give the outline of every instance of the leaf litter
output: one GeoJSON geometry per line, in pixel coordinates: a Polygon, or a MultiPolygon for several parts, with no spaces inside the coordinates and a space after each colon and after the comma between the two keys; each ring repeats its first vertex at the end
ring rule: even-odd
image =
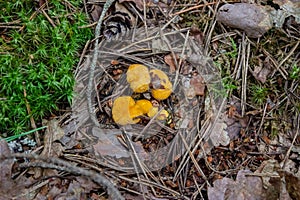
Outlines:
{"type": "MultiPolygon", "coordinates": [[[[64,134],[56,121],[51,121],[45,134],[44,150],[36,150],[41,155],[64,158],[74,165],[103,173],[112,180],[126,199],[172,199],[176,198],[189,199],[272,199],[276,198],[287,199],[299,199],[299,155],[299,121],[296,107],[299,100],[298,80],[285,79],[278,70],[290,70],[290,66],[299,64],[294,50],[289,51],[295,43],[292,37],[285,40],[286,35],[280,36],[277,43],[272,40],[268,26],[262,27],[258,18],[253,20],[257,33],[253,33],[244,25],[232,26],[244,30],[248,36],[261,37],[261,43],[280,47],[281,52],[276,52],[269,48],[250,38],[253,58],[247,60],[243,57],[240,43],[243,39],[235,29],[226,27],[229,32],[224,32],[224,27],[218,24],[213,28],[209,10],[223,9],[227,7],[216,6],[212,1],[202,9],[207,18],[202,27],[198,23],[199,30],[194,31],[193,37],[208,50],[213,44],[212,55],[217,57],[224,52],[231,52],[232,41],[237,43],[237,59],[225,61],[231,63],[232,69],[228,70],[237,83],[237,89],[232,90],[227,106],[227,111],[219,116],[220,120],[214,123],[215,110],[213,101],[214,97],[208,98],[208,84],[203,77],[198,75],[185,59],[180,57],[180,52],[159,54],[159,52],[170,50],[167,44],[160,44],[159,39],[152,44],[157,50],[152,56],[158,61],[165,63],[164,67],[174,73],[179,69],[185,77],[183,81],[186,87],[178,94],[188,94],[191,105],[202,105],[203,113],[194,113],[193,118],[200,120],[200,132],[193,138],[197,141],[202,137],[209,137],[204,133],[206,128],[213,130],[208,141],[192,145],[189,152],[180,158],[174,151],[173,162],[162,169],[150,172],[145,165],[143,173],[127,175],[127,163],[133,156],[127,151],[131,148],[144,159],[148,159],[148,153],[158,148],[162,139],[166,144],[174,139],[174,127],[179,126],[186,128],[199,127],[190,118],[181,123],[176,121],[186,114],[183,108],[176,107],[178,98],[171,95],[172,101],[158,104],[173,109],[176,114],[169,124],[151,124],[151,128],[163,127],[159,135],[152,135],[150,140],[135,134],[130,135],[139,139],[128,142],[124,137],[124,133],[114,125],[110,115],[112,102],[108,97],[115,86],[115,81],[122,81],[122,76],[126,71],[126,66],[132,62],[119,60],[112,65],[105,77],[98,77],[99,102],[95,108],[100,122],[105,125],[106,131],[95,128],[90,136],[88,126],[77,130],[84,122],[86,115],[78,116],[78,123],[74,123],[73,119],[64,118],[65,127],[64,134]],[[238,78],[240,74],[239,62],[250,64],[247,82],[272,86],[274,93],[262,100],[266,105],[257,105],[250,101],[251,94],[247,88],[246,111],[244,116],[242,110],[243,103],[240,99],[241,92],[238,78]],[[181,64],[177,68],[172,55],[176,55],[176,61],[181,64]],[[281,48],[285,44],[287,49],[281,48]],[[208,27],[212,28],[210,33],[208,27]]],[[[17,166],[23,166],[23,161],[9,159],[1,161],[0,192],[9,199],[32,189],[30,194],[39,198],[73,198],[78,199],[92,197],[96,199],[107,199],[108,194],[98,195],[104,192],[103,188],[80,175],[74,176],[63,173],[64,170],[51,169],[44,171],[44,177],[36,176],[38,170],[20,170],[17,166]],[[20,188],[19,192],[12,191],[11,188],[20,188]],[[42,185],[34,184],[41,179],[42,185]]],[[[297,1],[273,1],[281,9],[275,9],[277,17],[268,14],[272,22],[294,36],[300,33],[292,27],[297,26],[299,17],[297,1]],[[279,19],[279,12],[285,12],[284,20],[279,19]]],[[[167,15],[160,13],[158,8],[151,4],[145,12],[156,11],[161,22],[168,23],[167,15]]],[[[146,118],[141,118],[141,124],[128,126],[143,133],[143,125],[150,120],[146,118]]],[[[1,140],[0,156],[9,154],[5,142],[1,140]]],[[[247,5],[250,10],[254,8],[264,15],[265,7],[261,5],[247,5]]],[[[139,55],[148,64],[147,53],[139,55]]],[[[99,15],[97,9],[92,14],[95,21],[99,15]]],[[[205,19],[198,15],[198,11],[193,13],[200,21],[205,19]]],[[[144,93],[143,98],[150,99],[151,94],[144,93]]],[[[158,161],[163,163],[165,156],[157,157],[158,161]]],[[[168,7],[173,9],[174,14],[177,7],[173,4],[168,7]]],[[[240,19],[234,18],[230,20],[241,23],[240,19]]],[[[145,8],[141,5],[137,9],[141,11],[145,8]]],[[[181,13],[185,13],[186,7],[182,7],[181,13]]],[[[115,60],[108,57],[109,63],[115,60]]],[[[85,108],[83,103],[78,110],[85,108]]],[[[274,35],[280,34],[274,30],[274,35]]],[[[126,1],[122,4],[130,5],[126,1]]],[[[185,16],[181,14],[183,21],[185,16]]],[[[84,88],[84,84],[78,86],[84,88]]],[[[119,88],[120,92],[125,88],[119,88]]],[[[94,4],[89,2],[89,6],[94,4]]]]}

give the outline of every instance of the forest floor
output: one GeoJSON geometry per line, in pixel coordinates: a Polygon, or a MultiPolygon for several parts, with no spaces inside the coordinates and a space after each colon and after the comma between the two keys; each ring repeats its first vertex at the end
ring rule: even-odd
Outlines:
{"type": "Polygon", "coordinates": [[[1,47],[0,58],[2,63],[0,80],[1,136],[7,140],[0,140],[0,199],[153,199],[157,200],[180,199],[300,199],[300,50],[300,5],[295,1],[256,1],[252,4],[237,4],[241,1],[231,1],[232,7],[226,7],[224,1],[163,1],[159,2],[135,0],[118,1],[109,9],[103,26],[95,76],[92,81],[95,85],[92,96],[94,117],[90,116],[86,95],[94,47],[93,32],[102,10],[104,2],[95,0],[51,2],[41,0],[32,4],[26,3],[9,7],[7,2],[3,9],[0,24],[1,47]],[[151,79],[144,92],[133,91],[128,76],[133,64],[142,64],[147,69],[134,72],[134,76],[143,78],[149,72],[151,79]],[[116,99],[124,96],[131,98],[134,103],[150,101],[154,114],[147,111],[137,114],[144,105],[136,108],[127,101],[119,107],[115,106],[116,99]],[[125,124],[116,123],[116,113],[129,118],[125,124]],[[3,16],[15,9],[22,10],[16,18],[3,16]],[[26,131],[26,136],[16,139],[11,133],[19,134],[26,131]],[[170,86],[172,93],[163,99],[165,92],[170,86]],[[246,13],[246,18],[241,18],[241,9],[246,13]],[[162,70],[164,75],[159,74],[156,69],[162,70]],[[16,154],[9,154],[12,148],[16,154]],[[166,84],[169,78],[171,86],[166,84]]]}

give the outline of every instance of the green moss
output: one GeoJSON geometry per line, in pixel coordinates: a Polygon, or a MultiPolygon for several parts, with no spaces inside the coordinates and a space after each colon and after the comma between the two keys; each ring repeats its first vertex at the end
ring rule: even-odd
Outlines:
{"type": "MultiPolygon", "coordinates": [[[[24,0],[7,1],[0,2],[1,13],[0,18],[0,22],[10,22],[16,20],[20,20],[19,26],[24,26],[24,30],[16,29],[7,29],[1,33],[0,42],[0,112],[0,133],[12,133],[16,134],[26,131],[30,129],[29,117],[26,107],[24,95],[24,88],[27,93],[27,100],[31,108],[31,115],[36,121],[40,121],[44,117],[54,110],[58,108],[58,103],[68,102],[70,103],[72,99],[74,82],[73,71],[74,67],[79,59],[79,53],[86,41],[92,37],[92,29],[80,29],[79,27],[87,24],[86,16],[79,10],[72,11],[58,0],[50,1],[45,10],[55,24],[54,28],[46,17],[39,11],[35,17],[30,18],[38,6],[34,1],[24,0]]],[[[78,7],[81,1],[74,0],[69,2],[78,7]]]]}

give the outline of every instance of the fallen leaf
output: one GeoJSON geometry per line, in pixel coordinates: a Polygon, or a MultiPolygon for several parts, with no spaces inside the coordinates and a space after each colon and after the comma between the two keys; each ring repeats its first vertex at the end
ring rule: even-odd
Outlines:
{"type": "Polygon", "coordinates": [[[246,33],[248,37],[257,38],[261,37],[265,33],[273,27],[272,21],[266,8],[263,6],[253,4],[243,3],[237,3],[233,4],[226,4],[220,7],[217,14],[217,21],[234,28],[242,29],[246,33]]]}
{"type": "MultiPolygon", "coordinates": [[[[24,176],[20,176],[18,180],[18,181],[13,180],[12,177],[12,168],[14,163],[14,159],[5,159],[0,161],[0,199],[26,199],[24,195],[24,192],[26,188],[30,183],[31,185],[31,179],[24,176]]],[[[6,141],[4,140],[0,140],[0,157],[5,155],[6,156],[10,154],[11,153],[6,141]]]]}
{"type": "Polygon", "coordinates": [[[287,191],[292,199],[300,199],[300,178],[298,177],[297,177],[291,173],[285,171],[284,175],[285,177],[286,187],[287,191]]]}
{"type": "Polygon", "coordinates": [[[272,3],[279,5],[280,9],[274,10],[270,13],[270,15],[276,27],[282,27],[282,26],[284,23],[286,18],[290,16],[292,16],[294,17],[296,22],[299,23],[300,23],[300,1],[298,0],[273,0],[272,3]]]}
{"type": "Polygon", "coordinates": [[[205,91],[205,86],[207,85],[205,85],[203,77],[199,75],[196,75],[191,78],[190,83],[194,90],[196,96],[197,95],[203,96],[205,91]]]}
{"type": "Polygon", "coordinates": [[[225,122],[227,126],[226,130],[231,140],[237,139],[240,135],[241,129],[247,127],[248,123],[248,118],[247,116],[243,117],[241,115],[241,103],[237,100],[230,100],[230,104],[227,114],[228,112],[227,117],[225,115],[225,122]]]}
{"type": "Polygon", "coordinates": [[[265,83],[267,79],[267,78],[270,74],[272,71],[272,63],[271,65],[270,60],[268,56],[264,61],[262,65],[258,66],[255,67],[253,72],[252,73],[256,80],[261,81],[259,82],[265,83]]]}
{"type": "Polygon", "coordinates": [[[39,0],[39,7],[42,7],[46,2],[46,0],[39,0]]]}
{"type": "MultiPolygon", "coordinates": [[[[120,0],[119,3],[128,2],[133,2],[140,11],[144,10],[144,0],[120,0]]],[[[150,0],[145,0],[146,5],[147,4],[151,2],[150,0]]]]}
{"type": "Polygon", "coordinates": [[[59,122],[55,119],[53,119],[45,123],[49,126],[47,127],[44,138],[44,148],[41,154],[42,156],[53,157],[59,157],[64,149],[59,140],[62,139],[65,134],[63,129],[60,127],[59,122]]]}
{"type": "Polygon", "coordinates": [[[175,72],[177,67],[176,68],[175,58],[178,64],[179,60],[179,58],[177,54],[175,54],[176,58],[173,57],[173,54],[169,53],[171,54],[169,54],[165,56],[164,55],[164,60],[166,64],[170,67],[170,73],[171,73],[175,72]]]}
{"type": "MultiPolygon", "coordinates": [[[[0,165],[0,194],[4,194],[3,195],[7,193],[7,191],[14,187],[14,183],[15,182],[11,181],[11,172],[14,161],[11,159],[4,159],[6,160],[1,160],[0,165]]],[[[1,140],[0,143],[0,156],[7,155],[11,153],[9,148],[7,144],[4,140],[1,140]]]]}
{"type": "MultiPolygon", "coordinates": [[[[94,151],[96,156],[107,156],[116,157],[117,159],[130,157],[130,153],[128,149],[123,146],[118,139],[118,136],[122,135],[122,134],[121,130],[117,129],[100,129],[96,127],[95,126],[92,130],[93,135],[97,137],[99,141],[95,144],[93,146],[94,151]]],[[[138,141],[139,142],[133,142],[133,146],[140,159],[145,160],[147,159],[147,154],[143,148],[142,143],[138,141]]]]}
{"type": "MultiPolygon", "coordinates": [[[[59,157],[62,153],[64,149],[63,145],[58,141],[63,138],[64,134],[64,130],[60,127],[59,123],[56,119],[52,119],[52,120],[45,122],[48,127],[47,128],[44,137],[44,147],[42,153],[41,151],[41,156],[52,157],[59,157]]],[[[34,178],[37,179],[41,177],[42,176],[52,176],[57,175],[58,171],[53,169],[49,169],[33,168],[34,174],[34,178]]]]}
{"type": "Polygon", "coordinates": [[[249,170],[240,170],[237,175],[236,181],[233,180],[228,178],[219,179],[213,182],[214,187],[208,187],[208,199],[211,200],[223,200],[227,199],[234,200],[261,200],[265,199],[261,180],[259,177],[251,176],[246,176],[249,174],[254,174],[249,170]]]}
{"type": "Polygon", "coordinates": [[[226,146],[230,143],[230,138],[227,131],[226,117],[225,113],[220,113],[219,116],[215,116],[217,115],[215,114],[219,112],[219,110],[216,110],[216,106],[215,101],[211,101],[211,97],[207,96],[204,103],[205,105],[205,112],[208,119],[203,120],[205,121],[209,121],[209,123],[207,123],[207,127],[205,127],[205,130],[209,131],[209,137],[213,146],[217,146],[221,145],[226,146]]]}
{"type": "Polygon", "coordinates": [[[192,26],[190,30],[191,35],[194,39],[196,41],[201,45],[205,44],[204,43],[204,37],[203,33],[200,29],[195,26],[192,26]]]}
{"type": "Polygon", "coordinates": [[[91,9],[91,13],[90,14],[94,22],[98,21],[100,17],[100,15],[102,11],[102,7],[99,5],[93,4],[91,9]]]}

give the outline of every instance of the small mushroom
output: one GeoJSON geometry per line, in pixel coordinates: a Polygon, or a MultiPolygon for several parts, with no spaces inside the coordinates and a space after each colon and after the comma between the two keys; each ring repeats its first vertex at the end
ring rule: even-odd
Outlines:
{"type": "Polygon", "coordinates": [[[152,104],[149,100],[143,99],[139,100],[136,101],[136,105],[138,105],[141,110],[142,110],[143,114],[147,114],[152,108],[153,106],[152,104]]]}
{"type": "Polygon", "coordinates": [[[163,109],[163,110],[160,111],[157,117],[158,120],[166,120],[169,116],[170,115],[168,111],[163,109]]]}
{"type": "Polygon", "coordinates": [[[157,107],[152,107],[148,113],[147,114],[150,118],[154,118],[152,117],[156,116],[156,119],[159,120],[166,120],[169,116],[170,114],[164,109],[160,111],[159,112],[159,108],[157,107]]]}
{"type": "Polygon", "coordinates": [[[168,98],[172,92],[172,84],[169,80],[168,76],[162,71],[157,69],[153,69],[155,70],[150,70],[150,74],[152,87],[153,88],[151,91],[152,96],[157,100],[163,100],[168,98]]]}
{"type": "Polygon", "coordinates": [[[143,65],[139,64],[133,64],[131,65],[130,65],[127,71],[127,82],[129,83],[132,90],[137,93],[141,93],[145,92],[149,89],[150,79],[149,71],[147,67],[143,65]]]}
{"type": "Polygon", "coordinates": [[[138,104],[137,106],[133,98],[129,96],[122,96],[120,97],[119,97],[114,101],[112,109],[112,115],[113,119],[116,123],[121,125],[134,124],[138,123],[140,120],[140,119],[136,117],[143,115],[143,111],[140,108],[138,104]]]}
{"type": "MultiPolygon", "coordinates": [[[[159,106],[155,106],[148,100],[143,99],[141,100],[136,101],[136,105],[142,110],[143,114],[147,114],[148,117],[152,118],[157,114],[159,110],[159,106]]],[[[156,119],[161,120],[166,120],[168,118],[169,114],[166,110],[161,110],[159,114],[157,115],[156,119]]]]}
{"type": "Polygon", "coordinates": [[[158,107],[153,107],[147,112],[147,116],[151,118],[152,118],[156,115],[158,111],[158,107]]]}

